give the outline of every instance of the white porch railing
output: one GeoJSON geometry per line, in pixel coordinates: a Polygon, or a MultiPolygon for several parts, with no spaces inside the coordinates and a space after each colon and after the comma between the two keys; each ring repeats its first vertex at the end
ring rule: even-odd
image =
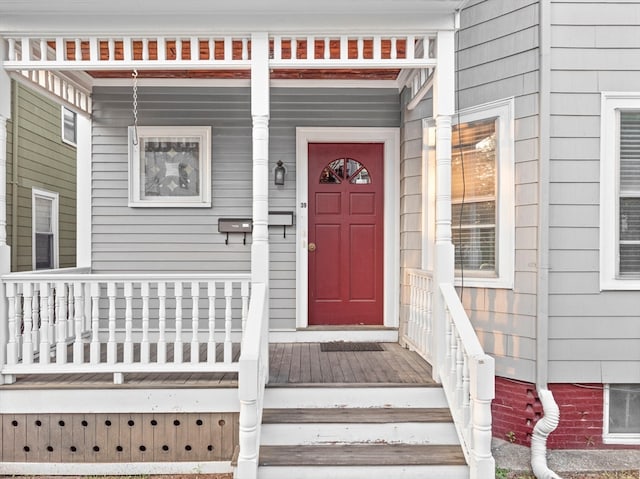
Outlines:
{"type": "Polygon", "coordinates": [[[495,370],[493,358],[485,354],[453,285],[444,283],[436,287],[431,273],[418,270],[407,270],[407,281],[409,289],[408,313],[401,341],[423,356],[434,367],[434,375],[440,378],[469,467],[471,479],[482,479],[495,476],[495,463],[491,451],[491,402],[494,396],[495,370]],[[439,302],[445,317],[436,317],[438,311],[434,306],[439,302]],[[443,354],[438,354],[437,348],[444,348],[443,354]],[[438,356],[444,358],[441,364],[437,363],[438,356]]]}
{"type": "Polygon", "coordinates": [[[227,372],[239,370],[238,355],[233,352],[233,335],[244,330],[248,314],[250,274],[212,275],[122,275],[90,274],[77,270],[72,271],[58,270],[45,272],[13,273],[2,277],[5,307],[0,309],[0,351],[4,350],[4,361],[0,360],[0,373],[6,382],[12,382],[16,374],[67,373],[101,372],[113,374],[115,383],[123,382],[123,373],[142,372],[227,372]]]}
{"type": "Polygon", "coordinates": [[[240,412],[239,437],[239,452],[236,479],[255,479],[257,475],[264,392],[269,372],[269,324],[266,287],[262,283],[253,283],[252,288],[252,294],[247,323],[248,327],[242,342],[242,352],[240,358],[239,387],[240,412]]]}

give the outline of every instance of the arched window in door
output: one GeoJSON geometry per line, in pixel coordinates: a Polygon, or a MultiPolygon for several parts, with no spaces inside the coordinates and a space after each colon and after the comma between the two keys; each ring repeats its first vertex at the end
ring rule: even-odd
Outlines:
{"type": "Polygon", "coordinates": [[[356,160],[349,158],[341,158],[332,161],[322,170],[319,182],[322,184],[339,184],[346,180],[352,184],[370,184],[372,180],[367,168],[361,163],[356,160]]]}

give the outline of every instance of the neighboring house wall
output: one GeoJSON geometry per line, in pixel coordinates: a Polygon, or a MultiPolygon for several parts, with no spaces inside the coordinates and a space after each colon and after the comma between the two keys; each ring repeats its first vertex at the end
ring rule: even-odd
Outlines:
{"type": "Polygon", "coordinates": [[[477,331],[485,351],[496,358],[496,375],[528,381],[535,381],[536,288],[537,204],[538,42],[538,4],[532,0],[514,0],[486,1],[476,0],[470,2],[461,14],[461,28],[457,34],[457,75],[458,87],[457,98],[458,110],[490,102],[513,97],[515,106],[514,170],[515,196],[515,225],[497,225],[514,229],[508,233],[515,235],[515,272],[513,289],[464,287],[463,302],[477,331]]]}
{"type": "Polygon", "coordinates": [[[64,143],[61,136],[61,106],[14,81],[12,85],[13,92],[12,119],[7,124],[7,242],[12,248],[12,271],[27,271],[33,269],[32,250],[32,190],[36,189],[58,194],[58,267],[74,267],[76,263],[76,148],[64,143]],[[17,183],[14,189],[14,172],[17,172],[17,183]],[[13,196],[17,190],[17,199],[13,196]]]}
{"type": "MultiPolygon", "coordinates": [[[[600,211],[600,161],[609,161],[600,157],[601,92],[640,92],[640,28],[637,21],[640,10],[637,2],[614,3],[606,1],[573,2],[553,1],[551,7],[551,94],[550,265],[549,279],[550,351],[549,380],[553,382],[574,381],[604,383],[640,383],[640,321],[638,317],[640,298],[638,290],[622,291],[600,291],[599,277],[600,237],[599,222],[602,215],[616,215],[615,206],[609,211],[600,211]]],[[[608,167],[616,169],[613,161],[608,167]]]]}
{"type": "MultiPolygon", "coordinates": [[[[218,217],[252,217],[252,127],[250,107],[250,90],[246,88],[174,87],[141,87],[138,91],[138,109],[139,125],[203,125],[212,127],[212,208],[128,208],[128,151],[127,128],[133,121],[131,88],[99,87],[94,89],[93,101],[92,244],[92,269],[99,273],[155,272],[245,272],[250,270],[250,235],[245,246],[242,235],[230,235],[229,244],[225,244],[226,235],[217,232],[218,217]]],[[[287,170],[285,186],[275,186],[270,174],[270,210],[296,211],[295,127],[399,127],[399,95],[397,89],[339,88],[273,88],[271,92],[270,143],[269,170],[274,169],[277,160],[282,160],[287,170]]],[[[295,329],[295,227],[288,227],[284,238],[282,227],[270,227],[271,286],[271,329],[295,329]]]]}

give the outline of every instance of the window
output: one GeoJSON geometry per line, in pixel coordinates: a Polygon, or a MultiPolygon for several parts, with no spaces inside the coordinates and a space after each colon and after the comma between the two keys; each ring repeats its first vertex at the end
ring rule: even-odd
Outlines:
{"type": "Polygon", "coordinates": [[[34,189],[32,192],[32,247],[33,269],[52,269],[57,267],[58,263],[58,246],[57,242],[58,230],[58,194],[34,189]]]}
{"type": "Polygon", "coordinates": [[[609,384],[605,390],[605,409],[604,442],[610,444],[640,444],[640,413],[640,384],[609,384]]]}
{"type": "Polygon", "coordinates": [[[130,126],[129,133],[130,152],[129,157],[129,206],[164,207],[206,207],[211,205],[210,146],[210,127],[139,127],[135,129],[130,126]]]}
{"type": "Polygon", "coordinates": [[[514,225],[513,123],[513,100],[505,100],[461,111],[454,119],[452,134],[452,236],[454,245],[456,275],[459,281],[464,277],[465,285],[491,287],[513,287],[514,225]]]}
{"type": "Polygon", "coordinates": [[[601,250],[600,279],[601,289],[640,289],[640,93],[636,94],[602,93],[601,133],[601,195],[600,228],[601,250]]]}
{"type": "Polygon", "coordinates": [[[73,111],[65,107],[62,107],[62,138],[63,142],[67,143],[75,147],[77,143],[77,114],[73,111]]]}

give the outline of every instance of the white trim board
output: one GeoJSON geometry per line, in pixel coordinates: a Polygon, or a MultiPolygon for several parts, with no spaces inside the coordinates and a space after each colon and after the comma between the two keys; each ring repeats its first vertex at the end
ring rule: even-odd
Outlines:
{"type": "Polygon", "coordinates": [[[400,278],[399,231],[399,187],[400,169],[399,128],[333,127],[298,127],[296,131],[296,211],[297,217],[296,234],[296,315],[298,328],[306,328],[308,324],[308,211],[306,207],[308,203],[308,143],[367,143],[376,142],[384,144],[384,271],[383,326],[393,328],[398,327],[399,319],[400,278]]]}
{"type": "Polygon", "coordinates": [[[223,388],[175,389],[128,389],[121,386],[117,389],[61,389],[47,390],[45,394],[34,394],[34,390],[7,389],[0,396],[0,414],[25,414],[118,413],[163,413],[238,412],[240,407],[237,387],[223,388]]]}

